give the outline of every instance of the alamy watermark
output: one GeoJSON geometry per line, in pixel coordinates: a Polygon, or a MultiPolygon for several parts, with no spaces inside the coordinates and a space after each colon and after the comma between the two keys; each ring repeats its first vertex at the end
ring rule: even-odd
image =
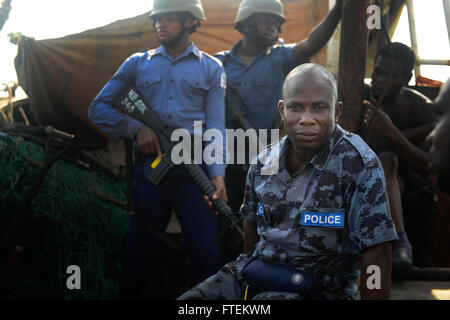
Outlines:
{"type": "Polygon", "coordinates": [[[171,150],[170,158],[175,165],[186,164],[205,164],[209,165],[216,164],[247,164],[258,155],[258,160],[263,166],[261,169],[261,175],[270,175],[278,172],[279,164],[279,152],[277,143],[279,140],[279,129],[261,129],[257,131],[254,129],[249,129],[245,131],[242,129],[226,129],[225,138],[221,130],[210,128],[203,132],[203,125],[202,121],[194,121],[194,127],[193,134],[187,130],[182,128],[175,129],[171,135],[171,142],[177,142],[171,150]]]}
{"type": "Polygon", "coordinates": [[[66,279],[66,287],[70,290],[76,289],[79,290],[81,289],[81,270],[79,266],[77,265],[71,265],[67,267],[66,272],[66,273],[71,275],[66,279]]]}
{"type": "Polygon", "coordinates": [[[369,265],[366,270],[366,274],[369,275],[366,280],[366,286],[369,290],[373,290],[375,289],[380,290],[381,288],[381,270],[379,266],[377,265],[369,265]]]}
{"type": "Polygon", "coordinates": [[[381,10],[379,6],[375,5],[370,5],[369,7],[368,5],[366,12],[369,16],[366,22],[366,25],[369,30],[377,29],[381,29],[381,10]]]}

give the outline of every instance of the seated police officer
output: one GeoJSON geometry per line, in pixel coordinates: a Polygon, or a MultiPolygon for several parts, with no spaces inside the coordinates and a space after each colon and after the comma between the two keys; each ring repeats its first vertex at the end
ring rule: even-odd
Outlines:
{"type": "MultiPolygon", "coordinates": [[[[180,166],[172,169],[157,186],[148,180],[156,156],[161,157],[162,153],[158,138],[153,130],[140,122],[122,114],[112,108],[127,89],[135,86],[164,123],[172,127],[180,127],[193,133],[195,120],[202,121],[203,129],[216,128],[225,134],[224,110],[225,73],[220,61],[198,49],[189,39],[201,20],[206,20],[200,0],[155,0],[151,14],[157,36],[161,46],[156,49],[134,54],[126,60],[90,105],[89,118],[106,133],[113,137],[135,138],[140,152],[134,171],[135,214],[129,217],[130,228],[127,238],[124,263],[120,283],[119,298],[160,298],[155,284],[156,266],[161,253],[158,238],[148,225],[162,233],[168,224],[172,210],[176,213],[182,229],[185,248],[190,264],[193,282],[198,283],[216,272],[222,264],[219,246],[216,241],[217,225],[215,213],[204,201],[201,190],[180,166]]],[[[226,199],[226,190],[224,184],[225,164],[212,164],[204,167],[216,189],[216,195],[226,199]]]]}
{"type": "Polygon", "coordinates": [[[388,299],[390,295],[391,241],[398,239],[390,214],[382,168],[378,158],[358,135],[344,131],[337,123],[343,104],[337,101],[337,89],[335,80],[329,71],[317,64],[303,64],[289,73],[283,87],[283,100],[279,101],[278,109],[288,135],[270,147],[270,152],[260,154],[250,167],[247,179],[244,202],[240,211],[245,220],[245,252],[236,260],[227,264],[216,274],[184,294],[181,299],[355,299],[357,291],[357,279],[361,270],[361,298],[366,299],[388,299]]]}

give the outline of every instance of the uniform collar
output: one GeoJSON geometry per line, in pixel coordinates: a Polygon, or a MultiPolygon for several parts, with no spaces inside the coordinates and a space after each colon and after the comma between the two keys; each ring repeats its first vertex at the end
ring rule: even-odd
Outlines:
{"type": "Polygon", "coordinates": [[[344,132],[340,125],[336,123],[335,129],[333,133],[327,141],[319,150],[311,160],[310,162],[316,170],[322,171],[328,162],[331,156],[334,149],[339,143],[341,139],[344,135],[344,132]]]}
{"type": "MultiPolygon", "coordinates": [[[[197,46],[195,46],[193,42],[191,42],[187,49],[178,57],[175,61],[183,58],[191,54],[195,55],[201,62],[202,57],[202,53],[197,46]]],[[[168,58],[171,60],[174,60],[167,52],[164,46],[160,45],[158,48],[150,52],[151,55],[157,55],[159,54],[168,58]]]]}
{"type": "MultiPolygon", "coordinates": [[[[237,54],[236,56],[236,51],[242,44],[242,40],[240,40],[234,44],[230,51],[230,55],[234,58],[238,58],[237,54]]],[[[276,43],[274,46],[268,47],[264,50],[255,56],[255,58],[265,55],[269,55],[272,51],[274,47],[278,45],[276,43]]]]}

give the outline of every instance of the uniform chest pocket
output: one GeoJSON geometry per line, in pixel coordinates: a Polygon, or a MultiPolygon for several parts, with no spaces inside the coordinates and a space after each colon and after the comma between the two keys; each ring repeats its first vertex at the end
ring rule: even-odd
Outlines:
{"type": "Polygon", "coordinates": [[[264,79],[261,79],[259,78],[255,80],[254,85],[260,89],[267,89],[273,86],[273,84],[264,79]]]}
{"type": "Polygon", "coordinates": [[[345,239],[346,229],[345,215],[344,210],[340,209],[326,208],[328,209],[319,209],[315,208],[311,209],[307,209],[301,208],[298,213],[300,217],[297,223],[297,229],[301,238],[301,241],[307,249],[318,253],[329,252],[338,253],[343,250],[343,240],[345,239]]]}
{"type": "Polygon", "coordinates": [[[210,89],[210,87],[204,78],[201,77],[191,73],[187,73],[183,75],[183,90],[188,94],[196,96],[201,95],[205,95],[208,90],[210,89]]]}
{"type": "Polygon", "coordinates": [[[139,76],[136,80],[136,84],[137,88],[150,104],[152,106],[159,104],[158,97],[160,97],[161,87],[161,75],[146,75],[144,76],[139,76]]]}
{"type": "Polygon", "coordinates": [[[275,82],[270,82],[265,79],[261,79],[257,78],[259,79],[255,79],[254,84],[251,89],[251,94],[252,104],[257,107],[257,113],[261,114],[261,113],[265,114],[267,112],[267,116],[271,116],[274,111],[273,105],[271,102],[273,99],[273,97],[279,96],[281,92],[281,88],[283,81],[278,84],[274,83],[275,82]]]}
{"type": "Polygon", "coordinates": [[[161,80],[161,76],[159,75],[148,75],[144,76],[141,76],[137,78],[136,84],[138,87],[147,88],[160,84],[161,80]]]}

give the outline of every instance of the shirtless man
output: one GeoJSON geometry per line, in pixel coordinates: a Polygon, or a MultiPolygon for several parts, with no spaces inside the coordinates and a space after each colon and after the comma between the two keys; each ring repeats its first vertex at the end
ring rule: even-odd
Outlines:
{"type": "MultiPolygon", "coordinates": [[[[417,243],[420,257],[425,256],[431,257],[432,243],[432,237],[427,235],[425,240],[423,235],[427,233],[424,229],[434,230],[433,221],[434,216],[433,205],[433,194],[431,182],[426,176],[428,159],[425,139],[432,130],[435,124],[434,116],[431,102],[428,98],[416,91],[406,87],[412,75],[412,71],[415,61],[415,53],[408,47],[399,43],[392,43],[392,48],[388,44],[381,48],[376,57],[372,78],[372,86],[367,85],[363,110],[362,134],[370,146],[377,154],[381,160],[386,177],[391,212],[398,234],[399,240],[394,244],[393,251],[392,264],[394,269],[409,268],[413,265],[413,252],[405,230],[405,225],[403,211],[407,216],[405,220],[414,220],[412,211],[416,211],[420,220],[421,238],[417,243]],[[428,244],[423,248],[423,242],[428,244]],[[403,191],[401,185],[405,186],[403,191]]],[[[432,263],[425,258],[417,263],[424,265],[432,263]]]]}

